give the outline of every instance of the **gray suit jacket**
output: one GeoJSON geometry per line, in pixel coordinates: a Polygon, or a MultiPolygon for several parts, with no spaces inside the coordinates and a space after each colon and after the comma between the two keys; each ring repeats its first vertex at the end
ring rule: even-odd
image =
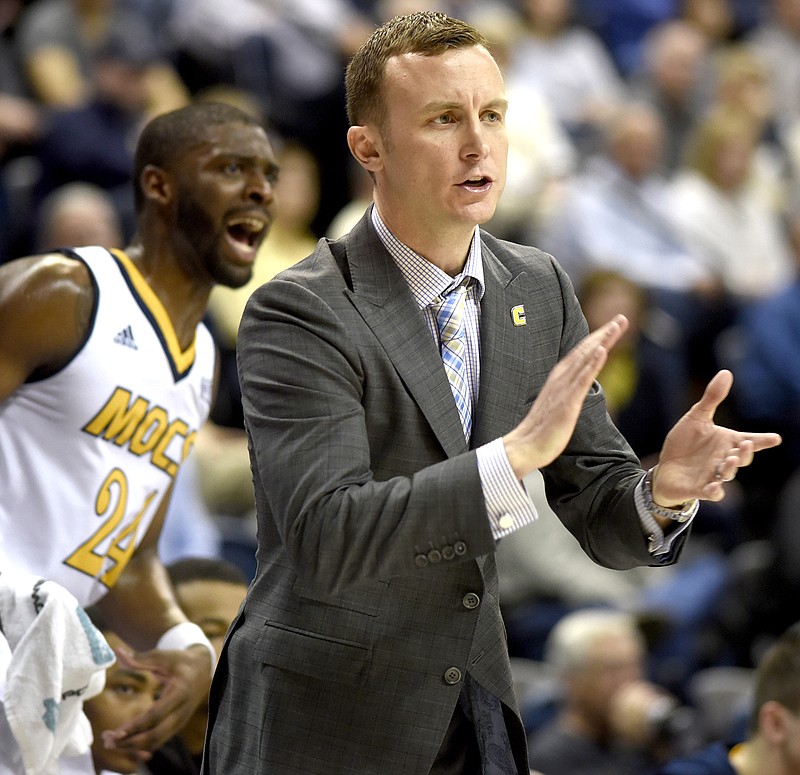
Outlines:
{"type": "MultiPolygon", "coordinates": [[[[516,710],[499,602],[494,550],[474,452],[467,447],[439,353],[407,285],[366,217],[340,242],[321,241],[309,258],[257,289],[247,305],[239,335],[239,365],[258,512],[258,571],[227,640],[214,681],[204,771],[221,775],[264,773],[420,775],[428,773],[452,714],[465,670],[510,708],[516,710]]],[[[482,235],[486,290],[481,305],[481,384],[471,446],[475,448],[504,434],[522,419],[553,366],[588,331],[568,278],[548,254],[482,235]],[[509,310],[523,304],[528,324],[514,327],[509,310]]],[[[637,459],[608,418],[601,389],[591,390],[568,450],[543,473],[554,509],[594,560],[617,569],[652,563],[633,503],[632,490],[641,473],[637,459]]],[[[509,731],[525,767],[523,726],[512,723],[509,731]]]]}

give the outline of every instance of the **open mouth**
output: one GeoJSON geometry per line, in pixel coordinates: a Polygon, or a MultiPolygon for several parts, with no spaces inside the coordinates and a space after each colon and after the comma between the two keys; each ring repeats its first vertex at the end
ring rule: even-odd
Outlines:
{"type": "Polygon", "coordinates": [[[492,183],[492,179],[485,176],[473,176],[460,184],[462,188],[477,192],[482,192],[488,190],[492,183]]]}
{"type": "Polygon", "coordinates": [[[268,224],[265,220],[252,216],[248,216],[232,220],[228,223],[227,232],[232,241],[238,245],[246,249],[251,250],[259,245],[266,232],[268,224]]]}

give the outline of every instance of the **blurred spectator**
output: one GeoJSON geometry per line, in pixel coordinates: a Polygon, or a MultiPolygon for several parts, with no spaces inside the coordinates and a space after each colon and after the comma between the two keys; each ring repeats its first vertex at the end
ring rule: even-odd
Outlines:
{"type": "MultiPolygon", "coordinates": [[[[585,608],[617,609],[635,616],[638,622],[646,623],[650,649],[647,673],[661,684],[684,697],[687,681],[698,667],[712,664],[719,655],[707,653],[706,646],[716,632],[715,612],[726,594],[731,575],[728,560],[713,542],[693,535],[693,550],[678,565],[668,568],[642,567],[621,571],[604,568],[589,559],[549,506],[540,474],[534,474],[524,480],[526,490],[536,506],[538,517],[535,529],[526,528],[506,537],[498,545],[496,555],[500,579],[501,599],[511,656],[541,661],[546,639],[555,624],[568,613],[585,608]]],[[[701,522],[707,516],[701,512],[701,522]]]]}
{"type": "Polygon", "coordinates": [[[759,56],[767,66],[774,91],[777,119],[782,133],[788,132],[800,118],[800,0],[768,0],[764,3],[768,8],[764,20],[752,31],[750,38],[759,56]]]}
{"type": "Polygon", "coordinates": [[[673,206],[682,234],[728,296],[734,308],[753,299],[764,297],[785,287],[794,276],[793,260],[780,218],[768,199],[759,191],[754,170],[758,141],[758,127],[749,117],[739,112],[719,110],[712,113],[697,126],[688,143],[684,166],[672,183],[673,206]]]}
{"type": "Polygon", "coordinates": [[[657,288],[686,294],[709,283],[709,273],[683,243],[671,218],[666,181],[661,172],[664,144],[663,123],[654,109],[642,103],[627,105],[608,123],[603,152],[592,159],[574,181],[561,212],[556,213],[547,234],[547,249],[558,257],[576,285],[580,285],[585,274],[594,269],[613,269],[645,288],[657,288]]]}
{"type": "MultiPolygon", "coordinates": [[[[176,599],[189,620],[201,627],[219,655],[225,635],[238,610],[247,590],[247,581],[240,569],[225,560],[209,558],[186,558],[167,566],[167,571],[176,593],[176,599]]],[[[173,738],[157,751],[147,763],[146,770],[150,775],[199,775],[209,706],[204,703],[198,709],[179,735],[173,738]]]]}
{"type": "Polygon", "coordinates": [[[675,17],[679,0],[578,0],[581,19],[600,36],[609,50],[619,70],[626,79],[641,67],[642,59],[642,43],[649,30],[659,23],[675,17]]]}
{"type": "MultiPolygon", "coordinates": [[[[790,164],[792,160],[787,151],[785,135],[781,132],[776,119],[774,94],[768,70],[756,55],[752,46],[745,43],[737,43],[721,47],[715,54],[715,79],[712,109],[720,108],[730,112],[742,114],[754,124],[758,141],[752,161],[750,173],[750,183],[768,207],[776,213],[784,211],[786,194],[786,181],[791,171],[790,164]]],[[[795,162],[800,163],[800,155],[795,162]]]]}
{"type": "Polygon", "coordinates": [[[525,478],[525,487],[539,513],[536,531],[521,530],[499,543],[496,555],[500,579],[502,605],[511,656],[541,660],[544,641],[554,624],[568,612],[587,607],[604,607],[627,611],[646,626],[649,645],[648,672],[651,677],[680,696],[686,698],[691,675],[701,667],[730,663],[731,651],[719,640],[729,632],[729,621],[746,607],[743,601],[732,599],[741,564],[734,552],[744,538],[741,489],[736,482],[730,483],[724,503],[704,503],[695,529],[691,551],[676,567],[668,569],[637,568],[624,571],[608,570],[597,565],[583,555],[577,542],[563,527],[549,506],[540,475],[525,478]],[[718,616],[724,605],[725,620],[718,616]]]}
{"type": "Polygon", "coordinates": [[[731,40],[737,32],[735,13],[734,7],[729,0],[682,0],[680,7],[680,18],[696,27],[704,36],[712,49],[731,40]]]}
{"type": "Polygon", "coordinates": [[[39,222],[36,251],[42,253],[64,247],[76,247],[97,245],[108,248],[118,248],[124,244],[120,220],[112,198],[103,188],[87,183],[77,182],[65,184],[51,192],[44,200],[39,209],[39,222]]]}
{"type": "Polygon", "coordinates": [[[655,26],[644,39],[642,68],[631,78],[631,89],[636,98],[653,106],[660,115],[664,133],[664,151],[661,160],[664,172],[669,174],[679,166],[687,134],[707,107],[708,43],[702,33],[687,21],[671,20],[655,26]]]}
{"type": "Polygon", "coordinates": [[[37,154],[41,167],[41,175],[36,188],[38,201],[51,191],[69,182],[82,181],[95,184],[109,193],[122,223],[125,240],[132,235],[135,215],[131,181],[133,166],[133,151],[140,131],[147,119],[147,67],[158,55],[150,39],[134,29],[117,31],[95,50],[92,72],[93,92],[91,98],[80,106],[52,111],[46,131],[37,148],[37,154]]]}
{"type": "Polygon", "coordinates": [[[532,766],[546,773],[561,775],[642,775],[687,742],[679,737],[688,731],[683,722],[689,710],[680,708],[677,700],[664,690],[644,679],[645,642],[632,617],[619,611],[587,610],[569,614],[558,623],[549,637],[546,650],[546,660],[556,671],[564,693],[557,716],[553,721],[531,735],[529,742],[529,761],[532,766]]]}
{"type": "Polygon", "coordinates": [[[525,0],[521,4],[525,22],[510,47],[507,71],[511,82],[522,82],[538,90],[550,106],[556,118],[583,156],[596,150],[600,126],[619,105],[624,95],[624,85],[607,50],[593,32],[572,22],[572,0],[525,0]]]}
{"type": "Polygon", "coordinates": [[[680,416],[680,408],[666,390],[669,380],[657,348],[648,335],[649,317],[652,312],[649,296],[643,288],[622,275],[612,271],[600,271],[587,274],[578,290],[578,297],[591,331],[597,329],[612,315],[622,313],[629,319],[629,328],[610,354],[598,378],[604,389],[609,413],[638,456],[643,459],[658,453],[669,430],[680,416]]]}
{"type": "Polygon", "coordinates": [[[796,775],[800,770],[800,632],[795,628],[790,628],[767,651],[760,660],[756,673],[751,712],[746,739],[719,741],[710,746],[673,760],[658,769],[656,775],[796,775]]]}
{"type": "MultiPolygon", "coordinates": [[[[75,107],[89,100],[92,94],[92,71],[96,50],[107,46],[110,39],[123,34],[152,41],[152,36],[145,20],[117,0],[37,0],[29,4],[20,20],[17,37],[18,51],[30,86],[36,98],[45,105],[56,107],[75,107]]],[[[166,57],[160,51],[146,63],[145,82],[149,117],[179,107],[188,101],[188,93],[166,57]]]]}
{"type": "Polygon", "coordinates": [[[29,198],[31,177],[29,159],[31,145],[38,136],[41,129],[42,113],[41,107],[33,100],[26,86],[25,77],[18,63],[15,47],[16,27],[23,8],[23,0],[3,0],[0,4],[0,265],[21,252],[29,252],[31,245],[27,240],[30,222],[30,203],[29,198]]]}
{"type": "Polygon", "coordinates": [[[708,296],[713,290],[711,275],[682,239],[671,211],[667,183],[660,171],[664,145],[663,124],[654,108],[636,102],[623,109],[608,126],[604,152],[589,160],[584,170],[572,181],[563,203],[542,234],[541,246],[556,256],[578,288],[588,273],[600,269],[613,270],[648,291],[653,305],[649,332],[657,343],[670,381],[665,387],[671,397],[669,412],[681,414],[685,410],[689,383],[689,356],[695,338],[706,334],[709,317],[714,311],[708,296]]]}

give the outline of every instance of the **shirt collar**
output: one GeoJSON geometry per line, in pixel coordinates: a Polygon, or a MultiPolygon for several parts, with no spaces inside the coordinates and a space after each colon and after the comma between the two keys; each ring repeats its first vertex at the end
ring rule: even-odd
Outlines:
{"type": "Polygon", "coordinates": [[[467,277],[472,278],[474,282],[478,300],[482,298],[484,291],[484,278],[479,227],[475,227],[464,267],[457,276],[452,277],[406,245],[391,233],[380,217],[377,208],[373,205],[371,212],[372,223],[385,247],[400,270],[420,308],[428,307],[439,297],[447,293],[458,285],[467,277]]]}

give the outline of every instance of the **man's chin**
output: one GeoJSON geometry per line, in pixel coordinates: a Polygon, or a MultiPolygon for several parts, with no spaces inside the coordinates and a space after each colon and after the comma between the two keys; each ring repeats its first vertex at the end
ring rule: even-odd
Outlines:
{"type": "Polygon", "coordinates": [[[227,264],[223,271],[218,272],[214,279],[217,284],[233,289],[238,289],[248,284],[253,276],[253,266],[234,266],[227,264]]]}

